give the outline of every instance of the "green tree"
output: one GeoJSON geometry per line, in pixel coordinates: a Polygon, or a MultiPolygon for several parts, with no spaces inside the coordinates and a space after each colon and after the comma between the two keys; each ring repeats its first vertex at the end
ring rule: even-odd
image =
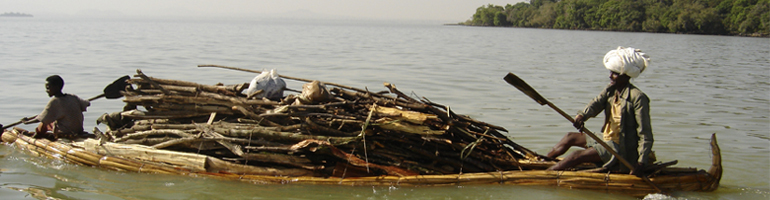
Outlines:
{"type": "Polygon", "coordinates": [[[651,2],[647,2],[647,7],[645,10],[645,21],[642,22],[642,31],[649,32],[667,32],[667,26],[670,20],[665,16],[668,11],[671,5],[666,5],[666,3],[653,0],[651,2]]]}
{"type": "Polygon", "coordinates": [[[471,20],[464,24],[483,26],[506,26],[548,28],[571,29],[583,29],[684,33],[707,34],[762,35],[770,35],[770,0],[530,0],[529,3],[523,2],[503,7],[491,4],[479,7],[471,20]]]}
{"type": "Polygon", "coordinates": [[[596,20],[596,13],[598,9],[597,7],[604,1],[600,0],[564,0],[558,3],[559,16],[555,19],[555,23],[554,28],[575,29],[594,29],[594,27],[591,23],[596,20]]]}
{"type": "Polygon", "coordinates": [[[479,7],[473,17],[472,21],[472,25],[483,26],[503,26],[511,24],[507,22],[503,7],[491,4],[479,7]]]}
{"type": "Polygon", "coordinates": [[[726,33],[716,8],[708,8],[703,4],[696,1],[678,1],[673,4],[672,8],[669,12],[670,21],[666,24],[669,32],[678,33],[716,34],[722,34],[726,33]]]}
{"type": "Polygon", "coordinates": [[[738,32],[742,34],[762,33],[766,34],[770,33],[770,13],[770,0],[761,0],[748,9],[743,10],[748,10],[745,14],[745,20],[741,21],[738,25],[738,32]]]}
{"type": "Polygon", "coordinates": [[[533,13],[533,17],[530,23],[530,27],[545,28],[553,28],[554,23],[555,19],[558,15],[556,8],[555,3],[547,2],[541,6],[537,11],[533,13]]]}
{"type": "Polygon", "coordinates": [[[598,25],[608,30],[631,31],[641,31],[641,22],[643,22],[644,16],[644,8],[636,1],[610,0],[600,5],[597,11],[597,15],[600,16],[598,25]]]}
{"type": "MultiPolygon", "coordinates": [[[[747,15],[750,13],[752,5],[756,4],[757,0],[734,0],[729,7],[729,12],[726,16],[724,20],[728,30],[732,32],[738,32],[738,33],[742,32],[740,27],[743,22],[747,20],[747,15]]],[[[724,6],[727,7],[729,6],[724,6]]]]}
{"type": "Polygon", "coordinates": [[[507,8],[506,9],[507,20],[511,23],[512,26],[521,27],[531,27],[531,20],[533,13],[537,10],[530,4],[521,2],[507,8]]]}
{"type": "Polygon", "coordinates": [[[497,26],[510,26],[511,24],[507,19],[507,15],[502,11],[497,11],[499,12],[495,12],[494,21],[494,25],[497,26]]]}

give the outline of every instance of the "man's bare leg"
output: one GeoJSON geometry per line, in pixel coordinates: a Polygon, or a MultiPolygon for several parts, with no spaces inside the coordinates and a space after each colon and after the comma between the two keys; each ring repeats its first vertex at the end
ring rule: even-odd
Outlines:
{"type": "Polygon", "coordinates": [[[586,137],[584,133],[574,132],[569,132],[557,143],[547,155],[547,156],[551,158],[555,158],[562,155],[570,149],[568,148],[575,146],[584,148],[588,148],[587,147],[586,137]]]}
{"type": "Polygon", "coordinates": [[[597,151],[592,147],[583,150],[579,150],[572,153],[556,164],[547,169],[550,170],[564,170],[575,166],[582,163],[588,163],[603,162],[597,151]]]}

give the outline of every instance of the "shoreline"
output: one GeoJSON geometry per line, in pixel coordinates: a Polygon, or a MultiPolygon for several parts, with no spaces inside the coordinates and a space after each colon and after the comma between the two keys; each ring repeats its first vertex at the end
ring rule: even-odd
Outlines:
{"type": "Polygon", "coordinates": [[[608,30],[586,29],[565,29],[549,28],[527,27],[503,26],[485,26],[469,25],[458,23],[455,24],[449,23],[442,25],[446,26],[463,26],[474,27],[497,28],[522,28],[539,29],[562,30],[567,30],[590,31],[595,31],[618,32],[622,32],[645,33],[669,34],[693,35],[698,35],[721,36],[730,36],[741,37],[764,38],[770,38],[770,34],[755,33],[751,34],[726,35],[707,34],[687,33],[683,33],[661,32],[654,32],[632,31],[628,31],[608,30]]]}

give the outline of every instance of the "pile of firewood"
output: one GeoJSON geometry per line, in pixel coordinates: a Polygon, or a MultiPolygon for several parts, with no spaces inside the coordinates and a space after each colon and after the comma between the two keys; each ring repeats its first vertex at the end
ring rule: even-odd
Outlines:
{"type": "Polygon", "coordinates": [[[290,78],[307,82],[300,91],[288,89],[281,100],[258,99],[255,94],[242,94],[249,83],[233,85],[205,85],[189,82],[150,77],[137,70],[137,74],[129,82],[131,86],[122,91],[126,105],[124,111],[102,116],[98,121],[108,125],[109,130],[96,133],[105,142],[148,145],[154,148],[202,154],[239,164],[308,170],[317,176],[348,176],[439,174],[453,174],[467,172],[487,172],[518,169],[537,169],[543,166],[528,165],[522,161],[543,160],[541,156],[515,143],[500,132],[508,132],[503,128],[475,120],[467,116],[455,114],[446,106],[425,99],[415,99],[402,93],[393,84],[385,83],[386,92],[373,92],[332,83],[290,78]]]}

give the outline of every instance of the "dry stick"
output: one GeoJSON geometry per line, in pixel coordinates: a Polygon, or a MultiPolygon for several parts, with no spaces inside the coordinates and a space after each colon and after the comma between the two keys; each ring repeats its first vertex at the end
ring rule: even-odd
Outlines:
{"type": "Polygon", "coordinates": [[[181,137],[192,137],[192,134],[186,132],[181,130],[171,129],[164,129],[166,130],[160,129],[162,130],[152,130],[136,132],[137,133],[126,134],[125,136],[118,138],[116,138],[114,142],[118,143],[122,141],[130,139],[139,138],[155,135],[175,135],[181,137]]]}
{"type": "Polygon", "coordinates": [[[113,135],[117,137],[122,137],[127,134],[135,133],[135,132],[151,130],[152,128],[152,126],[151,125],[141,124],[136,124],[128,128],[121,128],[117,130],[109,130],[108,133],[113,135]]]}
{"type": "Polygon", "coordinates": [[[374,109],[371,109],[366,119],[364,124],[362,125],[362,129],[359,136],[362,138],[364,153],[366,164],[367,173],[369,173],[369,163],[367,151],[366,142],[366,130],[369,125],[371,121],[372,116],[374,112],[374,109]]]}
{"type": "Polygon", "coordinates": [[[378,103],[378,105],[386,106],[384,102],[391,102],[395,105],[412,109],[417,110],[424,110],[424,104],[417,102],[407,102],[407,100],[401,99],[396,99],[392,97],[388,97],[380,95],[374,96],[377,93],[365,92],[358,92],[340,89],[341,88],[332,88],[329,92],[337,93],[348,96],[360,98],[365,99],[370,99],[378,103]]]}
{"type": "MultiPolygon", "coordinates": [[[[425,108],[435,114],[448,124],[456,124],[456,120],[453,119],[445,115],[445,113],[439,110],[434,107],[411,98],[406,95],[398,90],[395,86],[389,83],[384,83],[384,86],[388,88],[391,92],[402,98],[407,99],[408,102],[413,103],[417,103],[421,104],[425,108]]],[[[498,133],[497,137],[501,137],[506,139],[500,141],[505,142],[515,148],[523,151],[527,154],[538,157],[543,157],[536,153],[517,144],[501,134],[495,131],[492,133],[498,133]]],[[[467,131],[458,127],[454,125],[450,127],[460,133],[462,133],[472,138],[477,139],[467,131]]]]}
{"type": "Polygon", "coordinates": [[[240,91],[242,86],[237,85],[233,86],[223,86],[207,85],[184,81],[178,80],[165,79],[150,77],[150,79],[160,84],[168,85],[172,85],[186,87],[194,87],[204,91],[216,93],[221,93],[229,95],[235,95],[235,92],[240,91]]]}
{"type": "Polygon", "coordinates": [[[170,92],[162,87],[156,82],[154,81],[144,74],[143,74],[141,70],[137,69],[137,76],[141,77],[144,80],[149,82],[150,84],[159,89],[165,94],[170,94],[170,92]]]}
{"type": "MultiPolygon", "coordinates": [[[[540,155],[535,152],[528,149],[516,143],[511,140],[506,136],[496,131],[491,131],[491,134],[496,137],[501,141],[509,145],[514,148],[514,152],[521,155],[523,153],[517,151],[522,151],[526,154],[521,156],[527,157],[527,155],[533,156],[539,158],[546,158],[548,161],[547,157],[540,155]]],[[[443,106],[432,102],[426,99],[422,101],[427,105],[431,105],[434,107],[442,107],[446,108],[446,113],[441,114],[448,114],[460,119],[467,121],[473,124],[490,127],[494,129],[501,130],[508,132],[506,129],[482,122],[478,121],[466,116],[458,115],[451,111],[447,106],[443,106]]],[[[399,91],[393,86],[392,90],[399,91]]],[[[390,87],[392,86],[386,83],[386,87],[390,87]]],[[[434,110],[439,111],[438,108],[434,110]]]]}
{"type": "Polygon", "coordinates": [[[235,129],[229,129],[225,128],[213,127],[213,131],[225,135],[232,137],[247,137],[251,135],[271,140],[285,141],[298,142],[309,139],[312,140],[329,141],[334,145],[339,145],[348,143],[357,140],[357,137],[347,137],[325,136],[320,136],[306,135],[298,133],[290,132],[281,132],[272,130],[264,129],[251,129],[247,130],[235,129]]]}
{"type": "Polygon", "coordinates": [[[263,123],[267,124],[268,126],[277,127],[283,129],[283,126],[281,125],[264,118],[248,110],[242,106],[232,106],[233,110],[236,110],[240,112],[248,117],[262,122],[263,123]]]}
{"type": "Polygon", "coordinates": [[[259,153],[246,153],[241,156],[244,160],[249,161],[256,161],[266,163],[272,163],[291,166],[295,167],[299,167],[305,169],[314,170],[323,169],[323,166],[319,166],[313,165],[311,159],[287,154],[271,153],[261,152],[259,153]]]}
{"type": "Polygon", "coordinates": [[[119,142],[121,144],[139,144],[147,146],[151,146],[167,142],[170,140],[183,139],[185,138],[167,137],[164,137],[160,138],[151,138],[131,139],[126,139],[119,142]]]}
{"type": "Polygon", "coordinates": [[[307,125],[305,129],[312,133],[313,132],[315,132],[311,130],[319,130],[321,134],[322,133],[326,133],[322,135],[341,136],[354,136],[358,134],[354,133],[347,133],[336,129],[324,127],[319,125],[314,122],[313,122],[309,117],[304,120],[307,125]]]}
{"type": "MultiPolygon", "coordinates": [[[[217,96],[206,96],[206,93],[201,93],[202,96],[188,96],[174,95],[152,96],[144,96],[140,95],[134,96],[127,96],[123,102],[132,103],[156,102],[160,101],[176,103],[187,104],[209,104],[220,105],[230,107],[236,104],[230,99],[217,98],[217,96]]],[[[244,105],[277,105],[277,102],[270,102],[259,100],[248,100],[244,101],[238,101],[244,105]]]]}
{"type": "MultiPolygon", "coordinates": [[[[255,142],[248,140],[250,139],[233,138],[227,137],[208,137],[202,138],[186,137],[184,138],[174,138],[173,140],[169,140],[167,139],[152,146],[154,148],[159,149],[179,144],[189,143],[202,142],[212,141],[216,142],[220,142],[241,143],[246,144],[250,142],[254,143],[255,142]]],[[[129,141],[131,140],[126,140],[129,141]]]]}
{"type": "MultiPolygon", "coordinates": [[[[228,69],[242,71],[256,73],[263,73],[260,71],[233,67],[218,65],[198,65],[198,67],[214,67],[228,69]]],[[[338,84],[334,83],[319,81],[321,84],[336,86],[342,88],[356,91],[360,92],[369,93],[369,91],[356,88],[338,84]]],[[[313,80],[300,78],[282,75],[279,75],[279,77],[289,79],[301,81],[306,82],[311,82],[315,80],[313,80]]],[[[381,97],[385,97],[381,95],[379,95],[381,94],[372,93],[372,94],[381,97]]]]}
{"type": "Polygon", "coordinates": [[[232,111],[231,107],[228,107],[216,105],[205,105],[185,104],[160,104],[153,107],[156,109],[163,109],[174,110],[193,111],[199,113],[210,113],[214,112],[227,115],[233,115],[233,111],[232,111]]]}
{"type": "MultiPolygon", "coordinates": [[[[366,94],[371,99],[380,99],[387,100],[391,102],[395,100],[396,104],[402,104],[407,101],[403,99],[396,99],[392,97],[388,97],[384,98],[374,96],[375,93],[363,92],[359,93],[362,94],[366,94]]],[[[233,102],[228,99],[224,98],[219,98],[220,100],[229,101],[228,103],[232,103],[233,102]]],[[[413,104],[418,105],[420,105],[424,107],[425,105],[418,102],[413,104]]],[[[482,136],[488,137],[492,137],[491,136],[484,134],[482,134],[482,136]]],[[[210,97],[217,98],[213,96],[219,96],[217,95],[212,95],[208,97],[210,97]]],[[[339,111],[342,112],[346,112],[348,111],[342,110],[339,111]]],[[[180,93],[180,95],[186,95],[181,93],[180,93]]],[[[152,78],[152,79],[157,81],[156,79],[152,78]]],[[[389,103],[390,106],[393,103],[389,103]]],[[[474,132],[470,132],[475,134],[477,134],[474,132]]],[[[477,152],[473,152],[474,155],[477,152]]],[[[323,109],[323,107],[320,108],[323,109]]],[[[165,86],[160,86],[163,87],[165,86]]],[[[416,106],[419,107],[421,106],[416,106]]],[[[250,111],[253,112],[255,111],[250,111]]]]}
{"type": "Polygon", "coordinates": [[[482,126],[486,126],[491,128],[508,132],[504,127],[502,127],[490,124],[476,120],[464,115],[459,115],[450,110],[448,106],[445,106],[431,101],[424,97],[423,97],[421,101],[426,104],[429,105],[440,108],[446,108],[445,110],[450,114],[456,118],[471,122],[482,126]]]}

